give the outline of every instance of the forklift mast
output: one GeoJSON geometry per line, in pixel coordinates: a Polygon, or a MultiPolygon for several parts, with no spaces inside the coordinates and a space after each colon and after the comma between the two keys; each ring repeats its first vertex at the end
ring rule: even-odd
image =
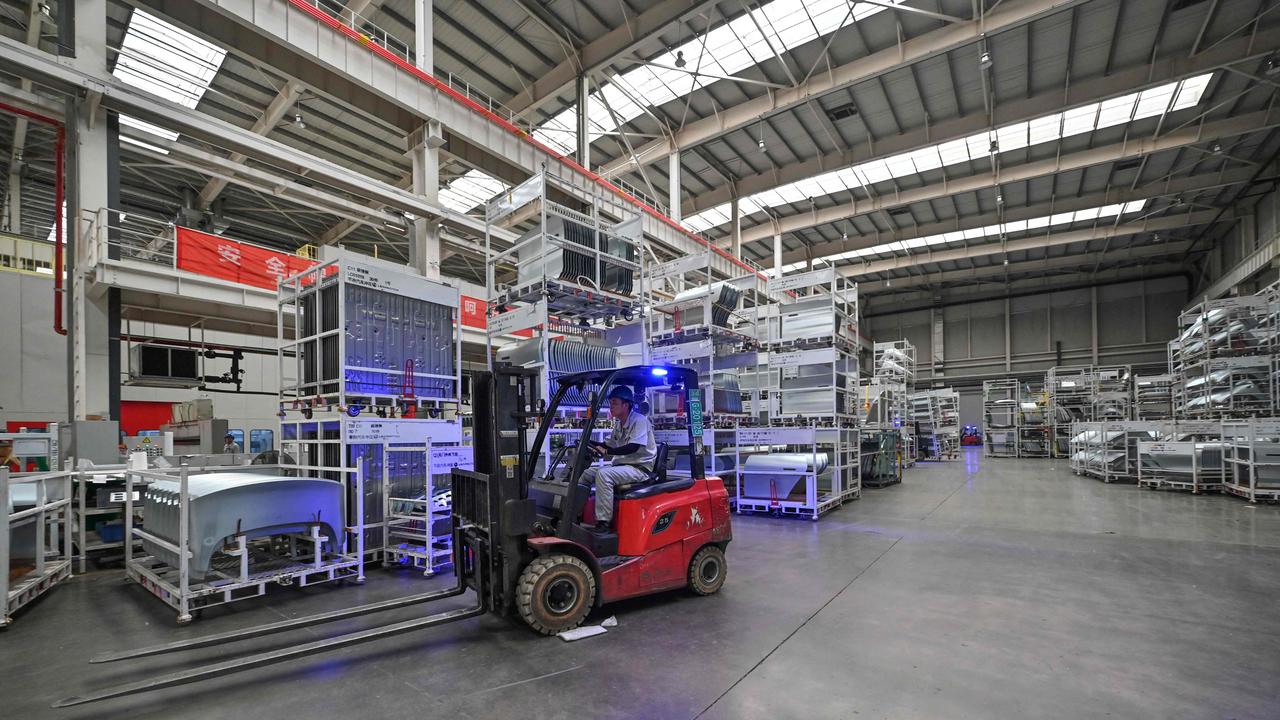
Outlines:
{"type": "Polygon", "coordinates": [[[490,612],[505,613],[514,607],[514,592],[520,571],[532,556],[527,543],[536,515],[535,503],[529,498],[524,480],[528,420],[536,414],[538,378],[536,372],[518,369],[500,368],[474,374],[472,387],[474,472],[455,469],[452,476],[453,513],[455,528],[470,539],[464,546],[487,547],[483,559],[472,556],[459,557],[467,571],[458,573],[481,596],[481,601],[490,612]]]}

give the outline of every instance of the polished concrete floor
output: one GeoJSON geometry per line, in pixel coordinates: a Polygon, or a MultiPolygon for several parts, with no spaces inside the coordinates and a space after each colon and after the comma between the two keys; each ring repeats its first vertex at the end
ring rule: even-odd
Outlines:
{"type": "MultiPolygon", "coordinates": [[[[229,608],[211,610],[190,627],[176,628],[169,608],[109,571],[76,578],[18,615],[15,626],[0,634],[0,717],[261,718],[819,718],[1279,718],[1280,702],[1280,508],[1227,497],[1169,494],[1075,477],[1062,462],[985,459],[971,450],[959,461],[909,469],[905,484],[866,492],[863,499],[835,511],[818,522],[736,516],[728,583],[719,595],[704,599],[676,593],[606,608],[620,623],[609,634],[573,643],[540,637],[512,622],[486,617],[175,689],[64,710],[48,708],[58,698],[191,665],[217,655],[213,649],[119,666],[86,664],[91,653],[194,636],[406,593],[440,581],[376,571],[365,587],[288,589],[229,608]]],[[[366,619],[248,642],[258,651],[373,624],[366,619]]],[[[387,619],[405,619],[423,611],[406,608],[387,619]]]]}

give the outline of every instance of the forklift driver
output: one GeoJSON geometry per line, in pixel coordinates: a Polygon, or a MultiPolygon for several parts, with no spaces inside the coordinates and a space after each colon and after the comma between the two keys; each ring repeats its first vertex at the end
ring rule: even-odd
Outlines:
{"type": "Polygon", "coordinates": [[[606,443],[592,443],[591,448],[597,456],[612,458],[612,465],[589,469],[581,476],[584,482],[595,482],[595,498],[596,532],[607,531],[614,511],[613,495],[616,486],[644,481],[652,470],[652,464],[656,458],[656,443],[648,418],[634,409],[635,401],[631,388],[617,384],[608,392],[609,414],[618,423],[606,443]]]}

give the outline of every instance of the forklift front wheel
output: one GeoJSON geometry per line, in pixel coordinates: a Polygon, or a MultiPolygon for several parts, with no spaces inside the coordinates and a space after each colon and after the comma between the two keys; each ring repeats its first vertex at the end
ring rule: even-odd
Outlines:
{"type": "Polygon", "coordinates": [[[521,574],[518,584],[517,605],[520,615],[529,626],[545,635],[552,635],[578,627],[594,605],[596,588],[594,575],[586,564],[571,555],[560,553],[538,558],[529,564],[521,574]]]}
{"type": "Polygon", "coordinates": [[[688,573],[689,587],[696,594],[705,596],[716,593],[723,586],[727,572],[727,564],[724,552],[720,547],[713,545],[708,545],[699,550],[691,560],[688,573]]]}

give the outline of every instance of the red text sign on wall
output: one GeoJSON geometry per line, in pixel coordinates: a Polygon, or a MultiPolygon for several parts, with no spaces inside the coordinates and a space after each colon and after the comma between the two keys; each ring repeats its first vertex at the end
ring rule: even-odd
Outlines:
{"type": "Polygon", "coordinates": [[[176,267],[181,270],[276,291],[279,280],[296,274],[314,265],[314,261],[292,254],[276,251],[183,227],[176,227],[176,267]]]}

